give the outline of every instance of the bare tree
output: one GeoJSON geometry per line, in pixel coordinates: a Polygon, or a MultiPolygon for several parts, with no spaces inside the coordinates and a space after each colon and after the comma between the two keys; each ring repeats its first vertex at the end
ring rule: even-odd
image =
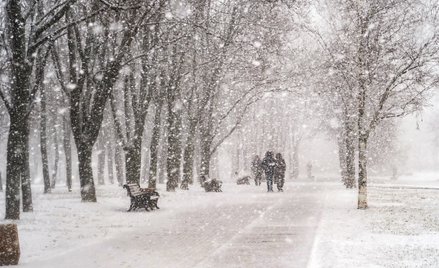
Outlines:
{"type": "Polygon", "coordinates": [[[9,91],[0,90],[0,95],[6,106],[10,116],[10,130],[8,138],[6,184],[7,191],[6,214],[6,219],[19,219],[20,200],[19,195],[20,183],[22,187],[23,211],[32,211],[32,200],[30,187],[28,155],[29,117],[33,104],[35,95],[40,84],[39,80],[43,79],[41,73],[44,69],[44,63],[39,60],[35,61],[35,54],[40,53],[44,54],[44,48],[51,40],[56,39],[64,29],[58,24],[76,0],[71,0],[53,4],[52,6],[43,8],[44,14],[37,15],[36,2],[28,5],[27,1],[9,0],[6,4],[6,22],[3,41],[8,53],[8,61],[12,67],[8,71],[10,78],[9,91]]]}
{"type": "Polygon", "coordinates": [[[332,72],[336,73],[343,82],[343,89],[355,102],[355,113],[348,115],[356,118],[359,160],[358,169],[358,182],[359,186],[358,205],[359,210],[367,208],[367,175],[368,141],[371,134],[382,121],[387,118],[401,117],[417,110],[421,107],[425,95],[437,82],[434,72],[434,62],[438,55],[437,8],[436,3],[423,3],[416,1],[391,0],[387,1],[354,1],[327,3],[328,17],[333,23],[328,35],[316,34],[323,47],[327,52],[333,64],[332,72]],[[421,38],[417,33],[421,28],[432,29],[421,38]]]}
{"type": "MultiPolygon", "coordinates": [[[[76,24],[67,28],[68,60],[68,76],[61,75],[66,78],[62,82],[69,98],[72,130],[78,153],[80,181],[81,185],[81,196],[83,201],[96,202],[96,196],[91,165],[92,148],[97,139],[102,122],[107,100],[111,94],[125,61],[129,60],[130,48],[140,28],[151,20],[156,15],[155,10],[161,6],[158,2],[142,5],[134,4],[126,7],[110,6],[105,2],[96,1],[87,9],[82,9],[80,16],[86,17],[87,26],[81,28],[76,24]],[[107,12],[105,17],[92,16],[108,9],[113,10],[107,12]]],[[[67,18],[71,18],[74,14],[70,14],[67,18]]]]}

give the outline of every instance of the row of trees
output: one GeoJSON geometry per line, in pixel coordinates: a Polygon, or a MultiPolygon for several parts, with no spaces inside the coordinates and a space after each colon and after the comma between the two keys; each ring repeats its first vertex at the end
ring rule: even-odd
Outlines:
{"type": "Polygon", "coordinates": [[[92,164],[93,151],[98,157],[98,181],[103,182],[103,164],[107,156],[108,173],[112,174],[114,161],[118,181],[137,182],[141,181],[142,167],[148,165],[149,186],[154,187],[159,176],[158,169],[160,156],[164,159],[167,177],[167,191],[174,191],[179,182],[192,183],[194,176],[193,168],[197,159],[201,176],[209,173],[212,157],[222,142],[236,130],[250,105],[256,102],[268,81],[264,62],[280,44],[277,32],[271,29],[285,3],[261,0],[255,1],[191,1],[156,0],[152,1],[110,1],[102,0],[88,1],[74,0],[58,1],[8,0],[1,8],[1,43],[0,47],[1,73],[0,97],[9,116],[9,128],[7,146],[6,189],[6,219],[19,219],[21,199],[24,211],[32,211],[31,174],[29,166],[29,146],[30,126],[34,119],[39,120],[40,144],[45,193],[49,193],[56,180],[58,166],[49,163],[52,158],[58,164],[60,147],[64,150],[67,187],[72,188],[73,159],[77,158],[82,202],[96,202],[96,195],[92,164]],[[141,154],[145,147],[149,148],[147,156],[141,154]]]}
{"type": "MultiPolygon", "coordinates": [[[[289,73],[288,78],[277,82],[284,92],[289,92],[288,108],[284,108],[279,100],[263,112],[269,118],[249,119],[253,124],[247,135],[254,129],[270,129],[270,135],[274,135],[274,141],[264,147],[292,153],[287,159],[292,167],[291,177],[295,177],[298,171],[294,154],[298,153],[301,140],[313,137],[316,133],[325,132],[337,142],[341,175],[343,183],[349,188],[359,187],[358,208],[363,209],[367,208],[367,177],[368,163],[377,166],[388,161],[390,166],[394,166],[405,157],[396,143],[397,119],[412,113],[421,111],[438,84],[439,36],[439,7],[436,1],[377,0],[373,1],[323,1],[313,1],[307,10],[311,11],[308,17],[298,21],[290,39],[282,48],[283,62],[282,74],[289,73]],[[284,142],[276,144],[279,139],[284,142]]],[[[254,148],[260,153],[267,149],[254,148]]]]}
{"type": "Polygon", "coordinates": [[[388,128],[378,126],[390,118],[400,117],[421,109],[427,92],[437,85],[438,28],[436,2],[427,0],[315,1],[306,4],[294,1],[250,0],[156,0],[152,1],[64,0],[37,1],[31,0],[9,0],[1,5],[0,36],[0,96],[2,100],[2,111],[7,111],[9,128],[7,144],[6,190],[6,219],[19,219],[21,199],[24,211],[32,211],[31,175],[29,163],[30,131],[38,120],[40,154],[42,162],[44,192],[49,193],[56,181],[61,147],[64,152],[66,183],[70,191],[77,165],[83,202],[96,202],[96,195],[92,164],[93,154],[97,159],[97,182],[103,184],[105,161],[109,180],[114,182],[114,166],[118,183],[139,181],[147,178],[151,188],[166,175],[166,189],[173,192],[179,183],[190,184],[199,175],[209,175],[212,165],[211,161],[224,141],[235,133],[255,145],[251,153],[259,153],[267,148],[281,148],[286,140],[291,152],[292,177],[298,177],[298,152],[301,141],[321,130],[329,129],[336,134],[343,181],[349,189],[356,185],[356,154],[358,159],[359,208],[367,208],[367,176],[368,144],[371,136],[381,137],[380,131],[388,128]],[[241,127],[253,117],[252,127],[257,129],[249,139],[241,127]],[[259,113],[254,104],[259,102],[265,110],[275,107],[270,113],[259,113]],[[279,102],[269,96],[280,93],[285,95],[284,101],[279,102]],[[261,143],[269,135],[270,141],[261,143]]]}
{"type": "Polygon", "coordinates": [[[384,143],[390,143],[389,126],[393,125],[392,120],[420,110],[426,103],[427,95],[438,85],[437,67],[439,47],[438,6],[435,1],[419,1],[388,0],[384,1],[322,1],[318,7],[325,10],[325,15],[320,17],[331,26],[324,32],[307,29],[319,42],[322,52],[326,59],[323,64],[327,71],[324,77],[329,81],[323,91],[333,102],[337,108],[335,113],[340,123],[339,141],[340,161],[343,173],[343,179],[347,187],[353,187],[355,183],[355,152],[358,151],[358,185],[359,191],[358,208],[362,209],[367,208],[367,162],[371,157],[368,153],[368,145],[372,136],[384,143]]]}

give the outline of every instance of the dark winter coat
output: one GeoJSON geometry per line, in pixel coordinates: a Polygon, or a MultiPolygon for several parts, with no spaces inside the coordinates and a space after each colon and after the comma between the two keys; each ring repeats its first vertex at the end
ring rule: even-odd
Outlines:
{"type": "Polygon", "coordinates": [[[276,183],[285,178],[286,166],[285,160],[282,158],[277,158],[276,160],[276,164],[274,172],[274,178],[276,183]]]}
{"type": "Polygon", "coordinates": [[[267,155],[263,160],[261,166],[264,171],[267,178],[272,178],[274,174],[276,163],[276,162],[272,155],[267,155]]]}
{"type": "Polygon", "coordinates": [[[260,158],[255,158],[252,163],[252,165],[251,169],[253,173],[255,176],[262,175],[263,170],[261,165],[261,161],[260,158]]]}

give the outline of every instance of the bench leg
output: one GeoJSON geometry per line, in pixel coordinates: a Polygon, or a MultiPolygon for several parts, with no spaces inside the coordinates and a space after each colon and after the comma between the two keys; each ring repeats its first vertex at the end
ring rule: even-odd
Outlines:
{"type": "Polygon", "coordinates": [[[152,200],[150,205],[152,209],[156,209],[154,208],[159,209],[160,209],[157,204],[157,200],[153,200],[153,202],[152,200]]]}

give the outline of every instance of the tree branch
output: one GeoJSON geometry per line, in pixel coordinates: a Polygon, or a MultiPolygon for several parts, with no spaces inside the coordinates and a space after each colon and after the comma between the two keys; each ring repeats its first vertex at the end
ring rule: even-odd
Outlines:
{"type": "Polygon", "coordinates": [[[37,41],[29,47],[28,54],[28,55],[32,55],[38,48],[40,46],[49,41],[54,39],[55,36],[57,36],[66,29],[86,20],[95,16],[106,10],[107,9],[106,7],[98,10],[89,15],[74,21],[58,29],[37,41]]]}
{"type": "MultiPolygon", "coordinates": [[[[64,6],[55,14],[43,25],[35,30],[35,36],[34,34],[35,39],[38,39],[41,34],[48,29],[58,22],[66,13],[70,8],[70,7],[73,3],[77,1],[78,0],[66,0],[64,6]]],[[[60,5],[57,5],[47,13],[43,16],[43,17],[37,24],[37,25],[43,21],[45,17],[46,17],[52,12],[60,6],[62,4],[58,4],[60,5]]]]}
{"type": "Polygon", "coordinates": [[[243,110],[237,120],[234,126],[230,129],[228,133],[221,138],[212,148],[210,152],[210,156],[212,156],[221,144],[234,133],[235,130],[239,127],[246,112],[251,105],[262,99],[262,95],[258,95],[260,96],[254,96],[255,98],[254,100],[250,100],[245,106],[243,110]]]}
{"type": "Polygon", "coordinates": [[[11,113],[12,109],[11,105],[4,94],[1,88],[0,89],[0,97],[3,101],[6,108],[9,114],[11,113]]]}

